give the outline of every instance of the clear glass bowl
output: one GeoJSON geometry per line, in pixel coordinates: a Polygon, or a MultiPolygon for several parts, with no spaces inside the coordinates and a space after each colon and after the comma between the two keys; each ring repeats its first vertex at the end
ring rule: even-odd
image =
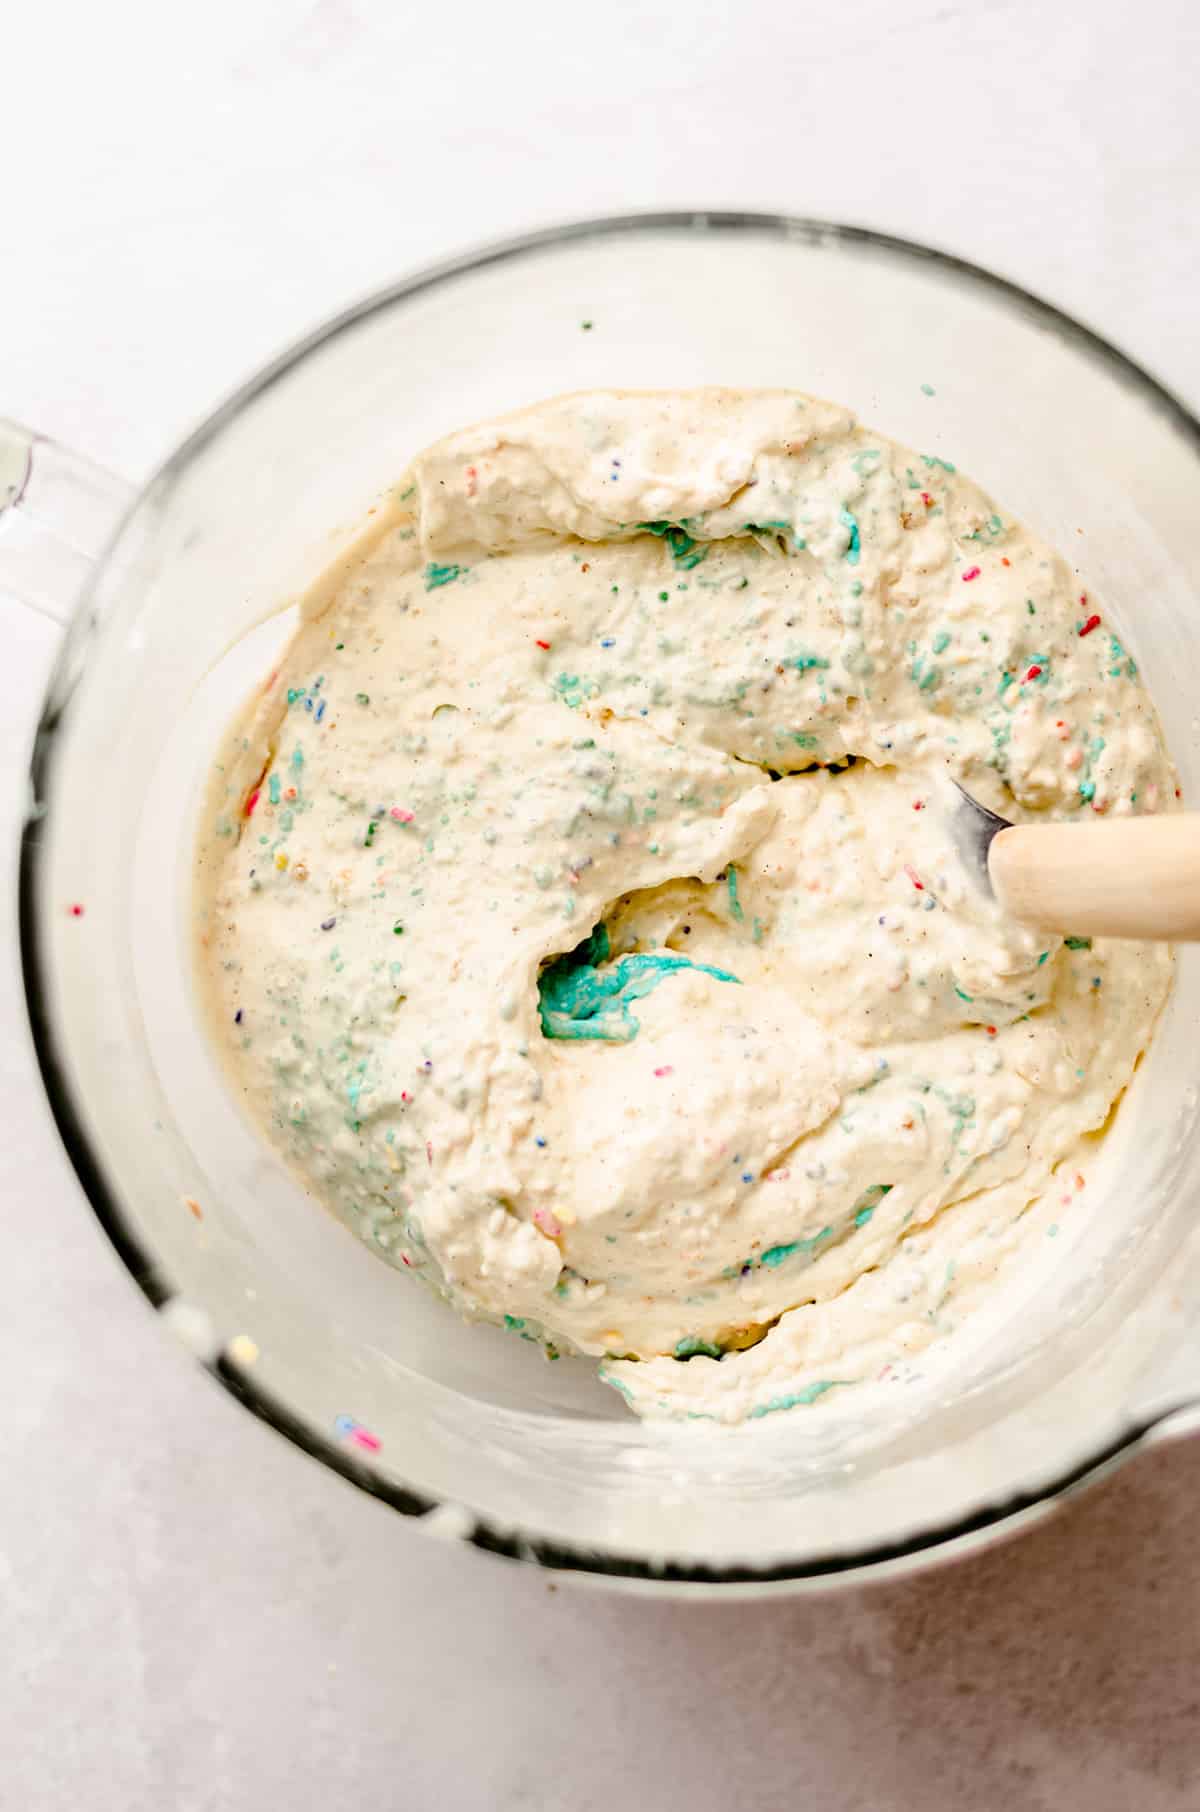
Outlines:
{"type": "Polygon", "coordinates": [[[1124,1107],[1094,1185],[1013,1299],[870,1416],[814,1408],[732,1431],[638,1426],[582,1361],[555,1364],[494,1329],[464,1327],[440,1304],[389,1270],[305,1198],[239,1113],[207,1048],[190,991],[188,866],[200,783],[221,725],[289,634],[288,598],[329,559],[414,451],[445,431],[553,393],[595,386],[789,385],[847,402],[883,433],[956,462],[1077,563],[1137,652],[1190,796],[1199,782],[1200,623],[1192,572],[1200,466],[1198,424],[1161,387],[1094,335],[1018,289],[964,263],[864,231],[784,218],[698,213],[583,223],[489,249],[401,283],[318,332],[217,410],[146,487],[92,574],[49,689],[36,747],[22,867],[21,926],[30,1012],[42,1069],[63,1137],[97,1213],[146,1295],[233,1395],[295,1442],[401,1511],[498,1552],[614,1577],[746,1590],[900,1564],[1025,1517],[1151,1434],[1200,1422],[1200,1239],[1197,1229],[1200,962],[1186,949],[1165,1021],[1124,1107]]]}

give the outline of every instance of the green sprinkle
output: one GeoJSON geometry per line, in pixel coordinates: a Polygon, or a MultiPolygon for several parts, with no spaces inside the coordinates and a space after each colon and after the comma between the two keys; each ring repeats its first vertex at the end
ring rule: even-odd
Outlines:
{"type": "Polygon", "coordinates": [[[1079,791],[1081,798],[1085,801],[1090,801],[1094,798],[1095,790],[1095,781],[1088,779],[1080,782],[1079,791]]]}
{"type": "Polygon", "coordinates": [[[402,922],[398,920],[393,924],[393,934],[397,936],[403,935],[405,928],[402,922]]]}
{"type": "Polygon", "coordinates": [[[358,692],[356,695],[356,702],[361,706],[368,706],[370,703],[370,695],[364,692],[358,692]]]}
{"type": "Polygon", "coordinates": [[[723,1349],[699,1336],[689,1335],[680,1339],[675,1346],[674,1355],[678,1360],[687,1360],[697,1356],[703,1356],[715,1359],[721,1359],[723,1349]]]}
{"type": "Polygon", "coordinates": [[[935,388],[927,383],[922,383],[920,387],[923,394],[929,397],[936,395],[935,388]]]}
{"type": "Polygon", "coordinates": [[[515,1317],[506,1313],[503,1318],[503,1323],[506,1328],[519,1331],[524,1329],[526,1325],[525,1319],[521,1317],[515,1317]]]}
{"type": "Polygon", "coordinates": [[[281,791],[279,775],[272,771],[268,781],[268,791],[270,803],[277,806],[280,802],[281,791]]]}
{"type": "Polygon", "coordinates": [[[844,557],[849,564],[857,565],[860,559],[861,547],[859,525],[853,514],[843,507],[838,513],[838,518],[841,523],[848,528],[850,536],[848,548],[844,557]]]}
{"type": "Polygon", "coordinates": [[[1092,950],[1092,939],[1074,936],[1064,939],[1066,948],[1073,951],[1086,950],[1092,950]]]}
{"type": "Polygon", "coordinates": [[[464,568],[457,564],[447,564],[429,563],[424,571],[425,589],[431,591],[453,582],[461,576],[464,568]]]}
{"type": "Polygon", "coordinates": [[[861,1228],[868,1224],[880,1202],[891,1190],[893,1185],[876,1184],[869,1187],[855,1204],[853,1212],[856,1227],[861,1228]]]}
{"type": "Polygon", "coordinates": [[[587,319],[580,322],[581,331],[588,332],[592,330],[594,324],[592,320],[587,319]]]}
{"type": "Polygon", "coordinates": [[[941,654],[949,645],[952,638],[948,631],[940,631],[934,637],[932,643],[932,649],[935,654],[941,654]]]}
{"type": "Polygon", "coordinates": [[[955,985],[954,990],[955,994],[963,1001],[969,1003],[973,1002],[974,997],[959,988],[955,985]]]}
{"type": "Polygon", "coordinates": [[[709,550],[707,546],[700,546],[683,526],[664,520],[641,522],[639,528],[666,541],[676,568],[684,570],[691,570],[707,557],[709,550]]]}
{"type": "Polygon", "coordinates": [[[818,1381],[796,1392],[772,1398],[765,1403],[757,1405],[748,1412],[748,1419],[757,1419],[774,1412],[811,1404],[828,1391],[839,1386],[844,1386],[854,1381],[833,1379],[818,1381]]]}
{"type": "Polygon", "coordinates": [[[1028,612],[1031,616],[1036,615],[1036,607],[1031,599],[1026,599],[1026,607],[1028,612]]]}
{"type": "Polygon", "coordinates": [[[736,866],[730,863],[727,870],[727,887],[731,914],[735,921],[741,923],[744,919],[744,910],[740,903],[738,895],[738,879],[736,866]]]}
{"type": "Polygon", "coordinates": [[[811,1253],[821,1242],[832,1236],[832,1227],[826,1226],[815,1236],[777,1245],[766,1250],[759,1256],[758,1264],[773,1269],[798,1252],[811,1253]]]}
{"type": "Polygon", "coordinates": [[[368,824],[364,840],[364,847],[371,847],[373,843],[378,827],[378,821],[372,819],[368,824]]]}

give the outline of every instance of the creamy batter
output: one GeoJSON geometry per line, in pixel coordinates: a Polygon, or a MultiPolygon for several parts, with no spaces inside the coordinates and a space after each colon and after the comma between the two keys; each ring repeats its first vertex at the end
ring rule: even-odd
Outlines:
{"type": "Polygon", "coordinates": [[[896,447],[835,406],[794,393],[713,391],[568,396],[444,440],[416,460],[353,552],[313,590],[282,665],[232,733],[209,798],[199,856],[201,965],[218,1037],[248,1110],[313,1193],[393,1266],[415,1270],[459,1308],[560,1353],[586,1353],[641,1415],[739,1420],[816,1402],[904,1369],[932,1340],[949,1335],[1000,1272],[1084,1188],[1095,1140],[1148,1041],[1171,981],[1164,947],[1045,936],[1006,920],[957,857],[945,806],[950,774],[1013,819],[1150,812],[1175,806],[1175,777],[1134,661],[1070,567],[942,459],[896,447]]]}

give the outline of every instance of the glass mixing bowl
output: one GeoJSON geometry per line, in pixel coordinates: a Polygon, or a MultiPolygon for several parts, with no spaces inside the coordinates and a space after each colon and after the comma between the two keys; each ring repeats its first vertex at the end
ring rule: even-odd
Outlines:
{"type": "MultiPolygon", "coordinates": [[[[92,1204],[145,1295],[234,1397],[331,1468],[440,1532],[546,1565],[694,1589],[756,1589],[914,1562],[1030,1516],[1117,1456],[1200,1422],[1200,1259],[1197,1121],[1199,959],[1183,950],[1173,999],[1089,1184],[1051,1248],[913,1383],[877,1396],[869,1414],[813,1407],[729,1431],[637,1425],[584,1361],[546,1365],[539,1352],[491,1328],[465,1327],[437,1301],[384,1266],[305,1196],[237,1110],[206,1043],[191,995],[188,866],[201,779],[221,726],[290,633],[289,598],[330,559],[413,452],[445,431],[554,393],[588,387],[793,386],[848,403],[884,434],[958,463],[1078,565],[1140,660],[1190,796],[1200,791],[1200,620],[1193,581],[1200,436],[1189,412],[1127,359],[1052,308],[970,265],[865,231],[785,218],[690,213],[582,223],[491,248],[400,283],[310,337],[217,410],[135,500],[86,581],[43,706],[22,855],[21,932],[30,1015],[43,1074],[62,1135],[92,1204]]],[[[0,580],[54,608],[63,602],[116,499],[111,484],[16,430],[1,443],[0,580]]]]}

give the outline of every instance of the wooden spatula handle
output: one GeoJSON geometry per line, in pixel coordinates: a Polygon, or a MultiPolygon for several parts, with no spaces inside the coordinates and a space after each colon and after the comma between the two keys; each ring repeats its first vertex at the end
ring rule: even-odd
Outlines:
{"type": "Polygon", "coordinates": [[[1021,922],[1063,934],[1082,933],[1133,939],[1186,941],[1200,939],[1200,814],[1177,813],[1070,825],[1013,826],[999,833],[991,843],[987,866],[996,894],[1005,909],[1021,922]]]}

